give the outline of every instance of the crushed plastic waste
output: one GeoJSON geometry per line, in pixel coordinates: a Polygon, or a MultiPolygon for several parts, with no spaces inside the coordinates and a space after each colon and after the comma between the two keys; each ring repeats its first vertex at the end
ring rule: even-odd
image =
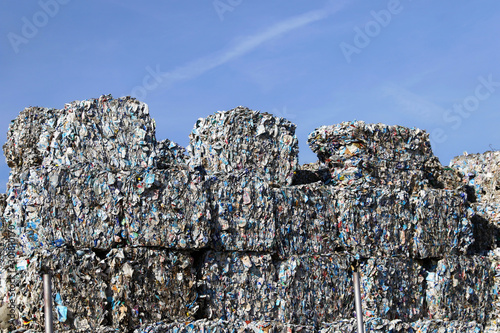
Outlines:
{"type": "Polygon", "coordinates": [[[94,252],[87,250],[74,251],[67,249],[55,249],[55,250],[35,253],[29,256],[18,256],[15,261],[15,271],[8,271],[8,278],[4,279],[5,275],[2,275],[2,283],[6,285],[9,297],[8,302],[9,306],[14,308],[14,323],[26,329],[32,329],[38,332],[43,330],[44,324],[44,310],[42,273],[50,271],[52,278],[54,328],[61,331],[82,330],[91,330],[109,324],[107,316],[107,308],[106,285],[103,277],[104,271],[99,259],[94,252]]]}
{"type": "Polygon", "coordinates": [[[42,272],[51,271],[53,278],[53,315],[57,332],[221,332],[310,333],[356,332],[352,267],[360,271],[363,308],[367,332],[472,332],[495,332],[500,311],[498,269],[500,260],[496,229],[499,200],[498,169],[500,154],[492,152],[455,158],[449,168],[443,168],[432,152],[426,131],[357,121],[317,128],[309,137],[308,144],[319,157],[317,162],[299,166],[295,125],[282,118],[240,107],[199,119],[193,129],[187,149],[167,139],[156,141],[154,120],[150,117],[147,105],[129,97],[116,99],[109,96],[66,104],[63,110],[29,107],[11,122],[4,150],[11,171],[6,194],[0,194],[0,327],[7,324],[1,309],[12,303],[15,309],[14,323],[17,329],[38,332],[43,326],[42,272]]]}
{"type": "Polygon", "coordinates": [[[200,291],[200,297],[206,298],[205,311],[205,318],[211,319],[234,320],[245,320],[249,321],[264,320],[268,321],[276,319],[278,295],[275,267],[269,254],[230,252],[216,252],[208,251],[203,261],[199,283],[200,291]]]}
{"type": "Polygon", "coordinates": [[[470,186],[473,190],[474,196],[471,200],[475,209],[476,213],[484,217],[497,227],[500,227],[500,151],[491,151],[481,154],[466,154],[453,158],[449,166],[459,171],[462,175],[464,184],[470,186]]]}
{"type": "Polygon", "coordinates": [[[278,270],[278,321],[300,325],[310,325],[317,326],[322,322],[331,322],[341,318],[352,318],[354,310],[354,294],[351,267],[355,258],[348,254],[334,254],[322,256],[294,256],[280,263],[278,270]]]}
{"type": "Polygon", "coordinates": [[[377,317],[392,320],[399,319],[405,322],[410,322],[420,319],[424,316],[424,307],[425,291],[424,286],[425,276],[425,272],[422,266],[415,261],[411,259],[391,257],[383,258],[371,258],[362,263],[360,267],[361,285],[364,315],[366,318],[377,317]]]}
{"type": "Polygon", "coordinates": [[[315,328],[310,326],[305,326],[293,325],[275,322],[257,321],[236,321],[212,320],[203,319],[190,322],[158,323],[146,325],[134,331],[134,333],[160,333],[203,332],[226,333],[315,333],[317,332],[315,328]]]}
{"type": "Polygon", "coordinates": [[[272,116],[271,114],[254,111],[244,107],[238,107],[232,110],[218,112],[206,118],[199,118],[190,135],[190,144],[187,149],[190,156],[190,164],[195,167],[202,166],[211,173],[227,173],[236,172],[247,169],[259,173],[269,182],[280,184],[290,184],[294,173],[298,165],[298,143],[295,133],[295,125],[286,119],[272,116]]]}
{"type": "Polygon", "coordinates": [[[213,214],[212,226],[213,234],[213,246],[218,249],[228,251],[254,251],[271,252],[275,250],[276,226],[275,207],[272,192],[268,183],[258,175],[243,171],[243,172],[210,177],[209,183],[213,214]]]}
{"type": "Polygon", "coordinates": [[[483,323],[488,320],[492,305],[493,300],[491,294],[493,290],[494,282],[494,272],[491,265],[491,261],[487,257],[481,256],[449,256],[438,261],[434,270],[429,272],[426,278],[427,282],[426,298],[428,309],[428,314],[431,319],[439,319],[473,321],[483,323]]]}
{"type": "Polygon", "coordinates": [[[129,97],[114,99],[109,95],[104,95],[97,99],[91,99],[83,101],[76,101],[66,104],[63,109],[51,109],[34,107],[26,108],[16,119],[11,122],[7,135],[7,142],[3,147],[8,165],[15,170],[24,170],[31,167],[48,166],[71,166],[77,164],[90,162],[97,167],[104,169],[118,169],[123,170],[138,167],[146,168],[154,166],[155,150],[155,122],[150,118],[148,105],[129,97]]]}
{"type": "Polygon", "coordinates": [[[113,320],[113,327],[118,328],[122,331],[126,331],[131,328],[135,328],[146,322],[184,320],[193,319],[199,307],[197,302],[196,283],[196,277],[193,267],[193,260],[191,256],[183,253],[144,248],[121,248],[112,250],[107,255],[105,261],[109,269],[109,285],[108,294],[113,320]]]}
{"type": "Polygon", "coordinates": [[[473,226],[470,219],[473,212],[468,210],[467,203],[467,197],[465,193],[455,190],[433,189],[419,191],[410,197],[410,201],[413,213],[411,219],[411,224],[414,231],[411,252],[411,256],[416,258],[443,257],[447,255],[466,254],[469,247],[474,241],[473,226]]]}
{"type": "MultiPolygon", "coordinates": [[[[313,152],[317,154],[320,162],[324,163],[330,170],[333,181],[339,184],[359,184],[367,182],[373,184],[383,184],[394,183],[399,187],[410,186],[413,180],[414,170],[427,171],[439,166],[439,162],[432,152],[428,133],[419,129],[411,129],[400,126],[390,126],[382,124],[367,124],[362,121],[354,121],[327,126],[322,126],[314,130],[308,137],[308,143],[313,152]]],[[[426,178],[420,177],[421,182],[426,178]]],[[[421,175],[417,173],[417,177],[421,175]]]]}

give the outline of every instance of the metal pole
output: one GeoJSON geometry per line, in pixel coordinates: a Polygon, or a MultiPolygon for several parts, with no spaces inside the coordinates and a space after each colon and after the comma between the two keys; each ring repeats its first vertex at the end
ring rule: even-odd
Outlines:
{"type": "Polygon", "coordinates": [[[53,327],[52,304],[52,300],[51,281],[51,277],[50,273],[48,274],[43,274],[44,297],[45,322],[45,333],[53,333],[53,327]]]}
{"type": "Polygon", "coordinates": [[[355,294],[355,305],[356,309],[357,325],[358,329],[357,332],[360,333],[365,333],[365,329],[363,321],[363,317],[362,302],[361,298],[360,285],[359,274],[357,270],[353,270],[353,278],[355,294]]]}

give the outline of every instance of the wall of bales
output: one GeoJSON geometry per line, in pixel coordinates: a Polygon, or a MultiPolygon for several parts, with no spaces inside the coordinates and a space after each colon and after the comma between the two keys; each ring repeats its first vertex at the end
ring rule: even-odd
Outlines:
{"type": "Polygon", "coordinates": [[[318,157],[318,162],[299,166],[295,125],[285,119],[240,107],[199,119],[192,130],[187,150],[168,140],[156,141],[155,124],[146,105],[134,99],[105,97],[69,103],[62,110],[28,107],[11,123],[4,152],[11,171],[6,193],[0,197],[2,242],[0,295],[3,303],[0,313],[2,329],[10,324],[4,310],[14,308],[11,326],[43,332],[42,272],[52,272],[55,327],[59,332],[356,332],[351,268],[360,268],[365,321],[370,332],[496,332],[500,308],[498,297],[500,258],[498,244],[499,152],[457,157],[448,168],[442,166],[432,152],[427,132],[421,130],[355,121],[317,128],[308,138],[308,144],[318,157]]]}

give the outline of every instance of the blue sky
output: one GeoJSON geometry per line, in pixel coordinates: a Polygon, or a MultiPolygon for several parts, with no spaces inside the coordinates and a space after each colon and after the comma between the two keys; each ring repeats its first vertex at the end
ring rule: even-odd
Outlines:
{"type": "MultiPolygon", "coordinates": [[[[50,0],[32,1],[4,0],[0,5],[0,142],[5,142],[9,121],[27,106],[62,108],[66,102],[98,97],[110,93],[115,97],[132,95],[149,104],[151,115],[156,120],[158,140],[168,138],[185,146],[189,143],[188,135],[197,119],[221,110],[227,110],[240,105],[285,117],[297,124],[301,164],[317,160],[307,146],[307,135],[317,127],[354,119],[423,128],[430,133],[434,152],[446,166],[452,157],[464,152],[475,153],[500,148],[500,42],[500,2],[496,0],[467,1],[463,0],[317,1],[183,0],[158,1],[78,0],[50,0]]],[[[7,181],[9,170],[2,158],[0,164],[0,190],[7,181]]]]}

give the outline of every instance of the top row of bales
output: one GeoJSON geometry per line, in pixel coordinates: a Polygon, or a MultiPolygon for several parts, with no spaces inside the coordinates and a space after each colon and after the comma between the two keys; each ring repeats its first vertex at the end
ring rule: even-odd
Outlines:
{"type": "Polygon", "coordinates": [[[453,187],[455,174],[449,173],[449,182],[439,182],[446,174],[431,150],[428,134],[422,130],[356,121],[321,127],[309,135],[308,144],[320,159],[312,173],[325,169],[323,180],[313,184],[295,185],[302,171],[298,163],[298,145],[294,124],[282,118],[241,107],[199,119],[190,134],[190,146],[186,149],[168,140],[156,142],[155,123],[150,117],[147,105],[131,98],[114,99],[110,96],[102,96],[98,99],[68,103],[62,110],[32,107],[25,109],[11,124],[4,150],[11,172],[4,215],[5,225],[13,225],[25,252],[31,252],[40,247],[70,245],[75,247],[108,249],[119,245],[164,247],[174,249],[195,249],[209,247],[230,251],[278,251],[282,257],[306,253],[329,253],[341,247],[367,256],[400,254],[418,257],[436,257],[452,253],[465,253],[473,240],[464,193],[429,187],[453,187]]]}

